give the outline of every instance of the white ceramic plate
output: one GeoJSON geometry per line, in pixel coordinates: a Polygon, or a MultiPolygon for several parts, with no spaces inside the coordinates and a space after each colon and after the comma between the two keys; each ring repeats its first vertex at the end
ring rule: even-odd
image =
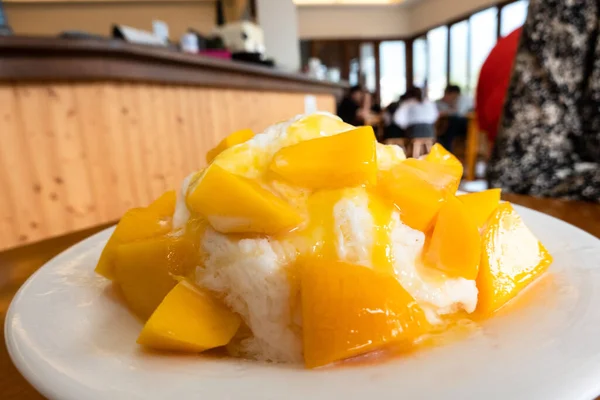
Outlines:
{"type": "Polygon", "coordinates": [[[11,357],[19,370],[41,393],[51,399],[75,400],[118,399],[377,399],[549,399],[589,400],[600,394],[600,240],[568,224],[538,212],[518,207],[519,212],[532,230],[551,252],[555,260],[548,273],[505,310],[464,339],[379,364],[310,371],[297,367],[266,364],[230,359],[212,359],[200,356],[157,355],[141,351],[134,342],[142,326],[112,294],[107,281],[93,274],[93,269],[112,228],[87,239],[58,256],[43,267],[22,287],[12,303],[6,319],[6,340],[11,357]]]}

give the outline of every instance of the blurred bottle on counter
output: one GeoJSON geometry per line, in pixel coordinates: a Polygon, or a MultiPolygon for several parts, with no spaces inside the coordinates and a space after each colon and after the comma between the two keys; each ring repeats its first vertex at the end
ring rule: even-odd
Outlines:
{"type": "Polygon", "coordinates": [[[0,36],[7,35],[12,35],[12,30],[8,24],[5,12],[3,7],[2,0],[0,0],[0,36]]]}
{"type": "Polygon", "coordinates": [[[165,43],[169,43],[169,29],[168,24],[162,21],[158,20],[153,20],[152,22],[153,32],[154,36],[161,40],[165,43]]]}
{"type": "Polygon", "coordinates": [[[199,52],[199,42],[197,34],[191,32],[187,32],[181,36],[180,41],[180,47],[183,52],[195,54],[199,52]]]}
{"type": "Polygon", "coordinates": [[[338,68],[332,67],[334,68],[329,68],[327,71],[327,79],[332,82],[340,82],[341,78],[341,72],[339,68],[338,68]]]}
{"type": "Polygon", "coordinates": [[[323,65],[320,59],[316,58],[310,58],[308,62],[308,75],[313,78],[321,80],[325,80],[327,76],[327,66],[323,65]]]}

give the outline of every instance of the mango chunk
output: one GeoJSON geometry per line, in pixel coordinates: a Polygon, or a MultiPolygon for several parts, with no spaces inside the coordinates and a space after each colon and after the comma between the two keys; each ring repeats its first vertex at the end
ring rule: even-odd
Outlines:
{"type": "Polygon", "coordinates": [[[175,191],[168,191],[156,200],[149,206],[145,208],[135,208],[127,211],[118,224],[103,250],[94,272],[114,281],[114,269],[115,251],[118,245],[137,240],[163,235],[171,230],[171,220],[175,209],[176,197],[175,191]]]}
{"type": "Polygon", "coordinates": [[[159,237],[150,238],[120,245],[116,248],[115,263],[115,282],[119,284],[126,301],[131,310],[142,319],[146,320],[152,313],[171,289],[175,286],[176,281],[172,275],[184,276],[191,272],[197,264],[197,251],[192,241],[183,236],[178,237],[167,235],[159,237]]]}
{"type": "Polygon", "coordinates": [[[454,195],[456,192],[460,183],[460,177],[456,177],[454,174],[453,168],[444,164],[436,163],[420,159],[409,158],[402,162],[406,165],[422,171],[422,178],[436,187],[450,194],[454,195]]]}
{"type": "Polygon", "coordinates": [[[481,241],[478,228],[468,208],[453,195],[446,199],[439,212],[428,248],[425,253],[425,260],[432,266],[453,277],[462,277],[473,281],[477,278],[481,254],[481,241]]]}
{"type": "Polygon", "coordinates": [[[376,139],[371,126],[358,128],[331,136],[307,140],[291,146],[283,148],[276,153],[270,165],[270,169],[287,180],[296,185],[313,189],[336,188],[358,186],[364,184],[374,184],[377,176],[376,151],[376,139]]]}
{"type": "Polygon", "coordinates": [[[186,281],[181,281],[169,292],[145,325],[136,343],[146,347],[158,350],[195,353],[226,345],[236,333],[241,323],[241,318],[207,293],[186,281]]]}
{"type": "Polygon", "coordinates": [[[244,129],[232,133],[220,142],[217,146],[212,149],[207,153],[206,158],[207,163],[211,163],[217,156],[225,150],[238,144],[244,143],[249,140],[254,136],[254,132],[250,129],[244,129]]]}
{"type": "Polygon", "coordinates": [[[424,177],[424,172],[403,162],[387,171],[381,171],[378,180],[378,187],[383,196],[393,201],[400,211],[402,221],[412,228],[420,231],[425,232],[430,228],[446,196],[446,191],[427,181],[424,177]]]}
{"type": "Polygon", "coordinates": [[[545,248],[530,231],[510,203],[506,202],[499,205],[490,217],[483,232],[482,239],[482,255],[479,273],[477,278],[478,296],[477,312],[483,315],[487,315],[493,313],[509,301],[544,272],[552,262],[552,257],[545,248]]]}
{"type": "Polygon", "coordinates": [[[172,190],[166,192],[149,205],[146,208],[148,212],[154,215],[161,217],[171,217],[175,211],[176,205],[176,191],[172,190]]]}
{"type": "Polygon", "coordinates": [[[436,143],[432,148],[429,154],[425,158],[425,160],[434,163],[440,164],[446,166],[454,177],[460,181],[462,177],[463,173],[463,166],[461,162],[451,153],[447,150],[440,144],[436,143]]]}
{"type": "Polygon", "coordinates": [[[498,206],[500,203],[501,189],[490,189],[484,191],[457,196],[458,198],[466,207],[479,228],[482,228],[492,213],[498,206]]]}
{"type": "Polygon", "coordinates": [[[290,230],[298,225],[302,220],[297,211],[285,201],[248,179],[233,174],[212,163],[195,186],[188,191],[187,200],[188,207],[193,211],[203,215],[214,229],[223,233],[252,233],[275,234],[279,232],[290,230]]]}
{"type": "Polygon", "coordinates": [[[300,268],[301,282],[301,296],[303,319],[303,336],[305,365],[309,368],[314,368],[372,351],[392,343],[411,343],[430,328],[423,311],[399,283],[393,275],[376,271],[366,267],[341,262],[310,259],[303,263],[300,268]]]}
{"type": "Polygon", "coordinates": [[[307,115],[295,121],[288,127],[287,132],[288,135],[297,139],[305,140],[319,137],[324,132],[331,134],[343,132],[355,128],[354,126],[346,123],[339,117],[325,113],[315,113],[313,114],[307,115]]]}

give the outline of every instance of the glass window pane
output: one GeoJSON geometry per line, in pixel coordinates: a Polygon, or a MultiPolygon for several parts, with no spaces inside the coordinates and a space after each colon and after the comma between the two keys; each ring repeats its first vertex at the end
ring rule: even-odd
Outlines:
{"type": "Polygon", "coordinates": [[[381,93],[380,97],[382,107],[385,107],[391,103],[399,99],[400,96],[406,92],[406,78],[405,43],[402,41],[385,41],[380,43],[380,81],[381,93]]]}
{"type": "Polygon", "coordinates": [[[438,99],[442,97],[447,83],[447,56],[448,30],[446,26],[442,26],[427,32],[428,58],[429,65],[428,72],[428,78],[427,82],[428,96],[431,99],[438,99]]]}
{"type": "Polygon", "coordinates": [[[416,39],[413,43],[413,77],[414,79],[413,84],[418,87],[425,88],[426,79],[428,74],[427,71],[427,39],[424,37],[416,39]]]}
{"type": "Polygon", "coordinates": [[[522,0],[509,4],[503,7],[501,13],[501,27],[500,31],[502,36],[506,36],[516,29],[520,27],[524,24],[527,14],[529,2],[528,0],[522,0]]]}
{"type": "Polygon", "coordinates": [[[350,62],[349,73],[349,77],[348,81],[350,86],[355,86],[359,84],[359,63],[357,59],[351,59],[350,62]]]}
{"type": "Polygon", "coordinates": [[[467,20],[451,25],[450,32],[450,83],[456,85],[460,86],[463,91],[468,92],[468,51],[469,39],[468,35],[469,29],[469,24],[467,20]]]}
{"type": "Polygon", "coordinates": [[[480,70],[483,63],[496,43],[497,39],[497,7],[492,7],[470,16],[470,90],[475,88],[479,75],[480,70]]]}
{"type": "Polygon", "coordinates": [[[373,93],[376,91],[376,70],[374,52],[374,43],[362,43],[360,47],[360,60],[361,74],[364,81],[365,89],[373,93]]]}

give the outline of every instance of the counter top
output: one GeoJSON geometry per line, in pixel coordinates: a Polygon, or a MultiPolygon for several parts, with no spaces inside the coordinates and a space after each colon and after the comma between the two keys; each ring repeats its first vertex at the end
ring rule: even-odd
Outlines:
{"type": "Polygon", "coordinates": [[[321,93],[340,93],[347,86],[343,84],[316,80],[302,74],[290,73],[272,68],[235,61],[218,59],[205,56],[188,54],[162,47],[130,44],[120,40],[68,39],[40,37],[10,37],[0,37],[0,81],[97,81],[101,80],[122,81],[137,81],[184,84],[205,86],[292,92],[321,93]]]}

